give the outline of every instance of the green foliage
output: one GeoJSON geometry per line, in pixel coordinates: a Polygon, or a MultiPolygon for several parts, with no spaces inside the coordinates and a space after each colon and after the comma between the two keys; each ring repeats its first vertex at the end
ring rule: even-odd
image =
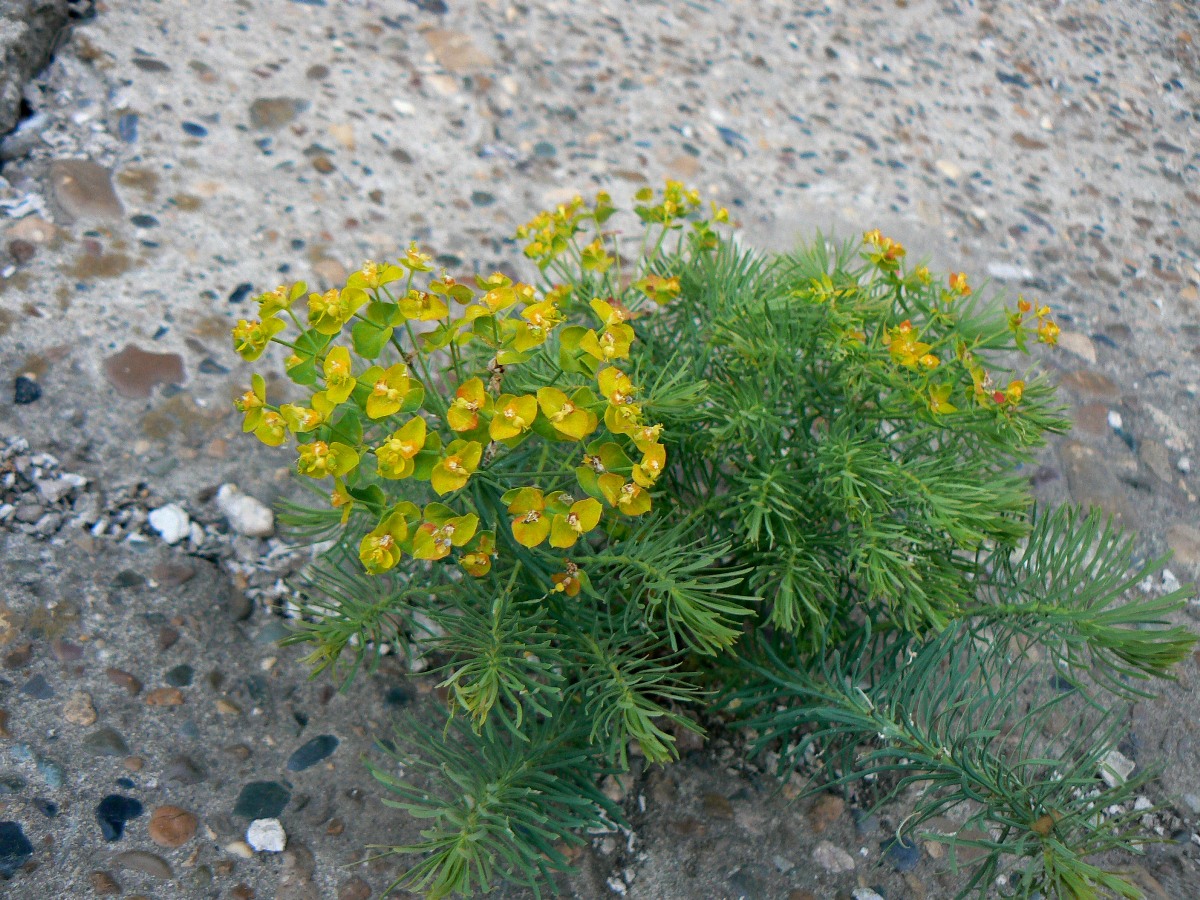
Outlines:
{"type": "Polygon", "coordinates": [[[744,728],[749,753],[776,753],[782,774],[837,788],[858,781],[879,802],[914,804],[901,829],[978,856],[963,868],[963,894],[988,893],[1003,879],[1014,896],[1137,896],[1135,889],[1095,860],[1108,850],[1136,851],[1145,838],[1126,805],[1148,774],[1109,788],[1100,776],[1130,704],[1190,652],[1194,636],[1169,621],[1186,596],[1143,597],[1136,586],[1161,563],[1133,564],[1133,542],[1093,513],[1036,510],[1020,469],[1049,435],[1068,428],[1044,375],[1009,368],[1035,342],[1053,346],[1059,332],[1047,309],[1020,298],[1009,311],[972,291],[963,273],[939,280],[878,231],[836,246],[822,237],[793,254],[762,256],[719,235],[727,211],[702,212],[699,194],[671,181],[662,192],[639,190],[633,212],[645,227],[639,252],[622,241],[607,194],[542,213],[517,232],[543,283],[525,285],[499,273],[456,283],[413,244],[396,265],[368,263],[341,288],[309,296],[306,323],[293,310],[305,287],[282,287],[259,298],[262,321],[238,323],[234,347],[253,360],[274,342],[290,349],[284,368],[305,397],[276,405],[258,375],[237,402],[247,431],[275,447],[295,436],[299,472],[333,481],[328,506],[289,506],[280,518],[298,539],[323,545],[318,563],[298,581],[304,611],[289,642],[310,645],[313,669],[345,677],[375,665],[384,646],[430,659],[449,700],[445,728],[408,720],[397,742],[383,744],[405,767],[372,769],[398,806],[429,823],[420,842],[387,850],[415,856],[403,883],[434,898],[484,891],[501,878],[542,890],[586,829],[614,823],[620,812],[597,788],[604,775],[628,771],[634,749],[651,765],[675,759],[679,734],[722,721],[744,728]],[[962,825],[947,834],[940,817],[951,811],[962,825]]]}

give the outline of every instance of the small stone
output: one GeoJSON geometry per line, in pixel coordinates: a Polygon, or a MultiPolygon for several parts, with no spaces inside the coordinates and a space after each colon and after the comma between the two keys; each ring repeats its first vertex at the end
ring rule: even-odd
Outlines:
{"type": "Polygon", "coordinates": [[[274,516],[270,508],[255,498],[240,491],[234,483],[222,484],[216,495],[216,505],[228,522],[232,530],[239,534],[252,537],[270,537],[274,532],[274,516]]]}
{"type": "Polygon", "coordinates": [[[469,73],[492,65],[492,60],[490,56],[476,47],[469,35],[462,32],[440,29],[428,29],[423,33],[438,63],[448,71],[454,73],[469,73]]]}
{"type": "Polygon", "coordinates": [[[880,846],[888,860],[898,872],[910,872],[920,863],[921,854],[920,846],[910,838],[891,839],[881,842],[880,846]]]}
{"type": "Polygon", "coordinates": [[[230,890],[230,894],[231,900],[253,900],[256,895],[254,889],[244,883],[240,883],[230,890]]]}
{"type": "Polygon", "coordinates": [[[254,850],[249,844],[242,840],[238,840],[225,845],[224,847],[225,851],[244,859],[252,859],[254,855],[254,850]]]}
{"type": "Polygon", "coordinates": [[[204,770],[195,760],[184,754],[177,754],[169,760],[163,775],[167,780],[176,782],[185,786],[197,784],[205,780],[206,774],[204,770]]]}
{"type": "Polygon", "coordinates": [[[1116,749],[1111,749],[1100,762],[1100,769],[1099,773],[1103,780],[1111,787],[1115,787],[1126,782],[1136,767],[1136,763],[1116,749]]]}
{"type": "Polygon", "coordinates": [[[184,695],[178,688],[172,687],[164,687],[150,691],[146,696],[145,701],[147,705],[154,706],[175,706],[182,705],[185,701],[184,695]]]}
{"type": "Polygon", "coordinates": [[[117,123],[118,138],[127,143],[137,142],[138,132],[139,116],[134,113],[128,113],[120,116],[117,123]]]}
{"type": "Polygon", "coordinates": [[[11,738],[11,733],[8,728],[9,714],[6,710],[0,708],[0,738],[6,739],[11,738]]]}
{"type": "Polygon", "coordinates": [[[128,756],[130,752],[129,748],[122,736],[116,731],[110,727],[103,727],[84,739],[83,746],[97,755],[119,757],[128,756]]]}
{"type": "Polygon", "coordinates": [[[355,877],[340,886],[338,892],[338,900],[369,900],[371,893],[371,887],[366,881],[359,877],[355,877]]]}
{"type": "Polygon", "coordinates": [[[160,626],[157,636],[157,641],[158,649],[162,652],[167,650],[174,646],[178,641],[180,637],[180,632],[176,629],[170,626],[160,626]]]}
{"type": "Polygon", "coordinates": [[[52,790],[58,790],[65,784],[66,774],[62,766],[54,760],[46,758],[39,758],[37,762],[37,768],[48,788],[52,790]]]}
{"type": "Polygon", "coordinates": [[[109,170],[89,160],[66,159],[54,161],[51,165],[49,176],[55,199],[64,212],[75,219],[119,222],[123,217],[123,207],[114,190],[109,170]]]}
{"type": "Polygon", "coordinates": [[[163,858],[156,854],[145,851],[134,850],[121,853],[116,857],[116,861],[126,868],[146,874],[159,879],[170,879],[173,874],[171,867],[163,858]]]}
{"type": "Polygon", "coordinates": [[[148,518],[149,524],[168,545],[174,545],[188,536],[190,529],[190,520],[188,515],[178,504],[168,504],[150,512],[148,518]]]}
{"type": "Polygon", "coordinates": [[[195,815],[179,807],[167,805],[156,808],[150,819],[148,830],[151,840],[160,846],[168,848],[179,848],[193,837],[197,829],[198,821],[195,815]]]}
{"type": "Polygon", "coordinates": [[[105,670],[106,677],[114,684],[125,689],[131,695],[137,695],[142,689],[142,683],[135,676],[121,669],[110,667],[105,670]]]}
{"type": "Polygon", "coordinates": [[[832,874],[838,874],[853,871],[855,867],[854,860],[847,851],[828,841],[821,841],[812,853],[813,860],[826,871],[832,874]]]}
{"type": "Polygon", "coordinates": [[[1033,273],[1028,269],[1014,264],[993,262],[987,265],[986,269],[989,277],[1003,281],[1022,281],[1032,279],[1033,273]]]}
{"type": "Polygon", "coordinates": [[[148,399],[154,387],[159,384],[181,384],[185,379],[181,355],[174,353],[161,354],[145,351],[132,344],[127,344],[121,351],[103,360],[102,369],[106,378],[121,395],[130,399],[148,399]]]}
{"type": "Polygon", "coordinates": [[[29,664],[32,659],[32,643],[25,643],[15,647],[6,654],[4,658],[4,667],[10,669],[16,669],[21,668],[29,664]]]}
{"type": "Polygon", "coordinates": [[[1097,359],[1095,345],[1091,337],[1083,333],[1062,331],[1058,338],[1058,345],[1089,363],[1095,363],[1097,359]]]}
{"type": "Polygon", "coordinates": [[[51,649],[53,654],[58,661],[65,663],[77,661],[82,658],[84,650],[81,646],[59,639],[55,639],[51,644],[51,649]]]}
{"type": "Polygon", "coordinates": [[[25,863],[33,855],[33,847],[24,833],[20,824],[12,821],[2,821],[0,825],[0,878],[8,879],[12,877],[25,863]]]}
{"type": "Polygon", "coordinates": [[[121,891],[121,887],[110,873],[103,871],[94,871],[89,876],[89,880],[93,891],[99,896],[119,895],[121,891]]]}
{"type": "Polygon", "coordinates": [[[329,174],[335,171],[336,167],[330,158],[324,155],[317,155],[312,158],[311,163],[314,169],[321,174],[329,174]]]}
{"type": "Polygon", "coordinates": [[[286,97],[275,97],[271,98],[259,98],[252,102],[249,110],[251,124],[255,129],[270,131],[278,131],[288,124],[300,113],[306,110],[309,104],[305,101],[286,97]]]}
{"type": "Polygon", "coordinates": [[[1179,523],[1168,528],[1166,536],[1167,542],[1173,554],[1173,560],[1179,565],[1195,570],[1200,569],[1200,530],[1191,524],[1179,523]]]}
{"type": "Polygon", "coordinates": [[[1086,369],[1070,371],[1060,378],[1060,385],[1075,393],[1084,395],[1109,398],[1116,398],[1119,394],[1119,390],[1116,384],[1106,376],[1086,369]]]}
{"type": "Polygon", "coordinates": [[[208,129],[199,123],[188,121],[183,121],[181,125],[182,130],[190,136],[200,138],[208,136],[208,129]]]}
{"type": "Polygon", "coordinates": [[[702,807],[706,815],[713,819],[724,820],[733,820],[733,809],[729,800],[720,794],[708,793],[702,797],[702,807]]]}
{"type": "Polygon", "coordinates": [[[843,815],[845,808],[845,803],[843,799],[833,794],[822,794],[815,802],[807,814],[809,824],[815,834],[821,834],[837,821],[843,815]]]}
{"type": "Polygon", "coordinates": [[[71,724],[81,726],[89,726],[95,723],[97,716],[91,696],[85,692],[76,692],[71,695],[63,705],[63,718],[71,724]]]}
{"type": "Polygon", "coordinates": [[[252,820],[259,819],[276,818],[290,802],[291,792],[289,788],[275,780],[265,782],[250,782],[243,787],[236,802],[233,814],[239,817],[252,820]]]}
{"type": "Polygon", "coordinates": [[[193,683],[194,671],[193,667],[187,664],[180,664],[167,671],[164,676],[164,679],[169,685],[180,688],[189,686],[193,683]]]}
{"type": "Polygon", "coordinates": [[[233,290],[228,297],[228,303],[242,303],[253,290],[253,284],[248,282],[244,282],[238,284],[233,290]]]}
{"type": "Polygon", "coordinates": [[[111,794],[102,799],[96,808],[95,814],[105,841],[112,842],[119,840],[122,836],[127,822],[141,815],[143,811],[143,806],[141,802],[135,799],[115,794],[111,794]]]}
{"type": "Polygon", "coordinates": [[[165,562],[155,565],[151,572],[151,577],[163,587],[170,588],[178,587],[192,579],[196,573],[196,569],[191,564],[176,562],[165,562]]]}
{"type": "Polygon", "coordinates": [[[336,749],[339,743],[338,739],[331,735],[321,735],[307,742],[297,749],[288,759],[287,766],[288,771],[302,771],[329,757],[336,749]]]}
{"type": "Polygon", "coordinates": [[[29,262],[36,254],[37,248],[35,244],[29,241],[18,239],[9,241],[8,250],[14,261],[19,265],[29,262]]]}
{"type": "Polygon", "coordinates": [[[14,403],[18,405],[27,405],[36,402],[42,396],[42,389],[35,379],[27,375],[18,375],[14,381],[14,403]]]}
{"type": "Polygon", "coordinates": [[[20,688],[21,692],[34,699],[39,700],[47,700],[55,697],[57,693],[42,674],[36,674],[26,681],[20,688]]]}
{"type": "Polygon", "coordinates": [[[267,852],[280,853],[285,849],[287,836],[279,820],[275,818],[254,819],[250,824],[246,833],[246,842],[257,852],[267,852]]]}

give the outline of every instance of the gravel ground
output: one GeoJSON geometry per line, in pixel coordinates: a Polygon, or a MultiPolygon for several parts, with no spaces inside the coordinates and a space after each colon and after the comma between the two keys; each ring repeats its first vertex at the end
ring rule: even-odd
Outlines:
{"type": "MultiPolygon", "coordinates": [[[[685,3],[254,0],[202,3],[96,2],[25,91],[25,120],[0,146],[0,822],[0,892],[5,896],[376,898],[405,867],[402,859],[365,860],[367,844],[412,840],[416,825],[382,806],[361,763],[399,711],[428,702],[434,685],[396,658],[340,691],[308,675],[299,652],[274,645],[284,628],[285,576],[304,562],[273,536],[260,508],[292,490],[281,457],[243,438],[229,402],[249,372],[228,350],[228,327],[250,313],[250,297],[288,278],[335,284],[364,259],[391,257],[415,238],[453,272],[524,267],[512,230],[546,205],[603,188],[624,199],[644,183],[678,176],[731,209],[746,244],[783,249],[820,229],[848,236],[876,225],[939,265],[1052,304],[1064,329],[1061,350],[1046,358],[1078,423],[1029,473],[1043,499],[1099,505],[1139,533],[1144,554],[1176,554],[1154,591],[1200,576],[1197,394],[1200,389],[1200,7],[1170,2],[924,2],[822,4],[700,0],[685,3]]],[[[943,897],[954,883],[927,847],[910,859],[883,858],[880,847],[899,812],[864,819],[832,796],[793,803],[719,737],[671,767],[608,786],[629,802],[634,831],[598,836],[563,889],[578,898],[943,897]]],[[[1150,897],[1200,897],[1200,708],[1190,659],[1160,700],[1137,705],[1123,751],[1138,764],[1165,768],[1148,799],[1168,805],[1150,824],[1175,839],[1130,864],[1150,897]]]]}

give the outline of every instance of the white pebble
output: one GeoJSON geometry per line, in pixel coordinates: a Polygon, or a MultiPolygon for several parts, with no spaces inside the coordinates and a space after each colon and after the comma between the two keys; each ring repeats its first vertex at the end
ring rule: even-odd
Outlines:
{"type": "Polygon", "coordinates": [[[239,840],[230,843],[224,846],[224,850],[233,855],[246,859],[253,858],[253,849],[244,841],[239,840]]]}
{"type": "Polygon", "coordinates": [[[270,537],[274,531],[274,516],[270,508],[255,498],[242,492],[236,485],[229,483],[221,486],[216,496],[216,504],[234,531],[245,536],[258,537],[270,537]]]}
{"type": "Polygon", "coordinates": [[[189,535],[190,527],[190,520],[186,512],[176,504],[169,504],[150,512],[148,519],[150,525],[168,545],[173,545],[189,535]]]}
{"type": "Polygon", "coordinates": [[[287,836],[279,820],[274,818],[252,820],[246,834],[246,841],[256,852],[281,852],[285,849],[287,836]]]}
{"type": "Polygon", "coordinates": [[[1109,751],[1101,761],[1099,773],[1104,781],[1111,787],[1115,787],[1126,782],[1135,768],[1136,764],[1114,748],[1109,751]]]}
{"type": "Polygon", "coordinates": [[[838,874],[855,870],[855,862],[852,856],[843,849],[828,841],[821,841],[812,853],[813,860],[823,869],[832,874],[838,874]]]}
{"type": "Polygon", "coordinates": [[[1190,472],[1191,466],[1190,458],[1186,456],[1181,456],[1177,462],[1177,467],[1180,472],[1186,474],[1190,472]]]}
{"type": "Polygon", "coordinates": [[[1121,430],[1123,424],[1123,420],[1119,412],[1114,410],[1108,412],[1107,417],[1108,425],[1114,430],[1121,430]]]}

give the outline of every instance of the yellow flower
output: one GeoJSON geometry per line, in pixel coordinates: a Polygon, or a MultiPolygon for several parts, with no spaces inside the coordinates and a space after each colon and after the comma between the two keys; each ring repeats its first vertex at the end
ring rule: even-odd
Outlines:
{"type": "Polygon", "coordinates": [[[463,569],[470,575],[477,578],[486,575],[492,566],[492,559],[495,549],[495,534],[489,530],[478,534],[472,545],[468,547],[468,551],[460,558],[459,562],[463,569]]]}
{"type": "Polygon", "coordinates": [[[533,487],[528,487],[508,491],[501,500],[508,504],[507,511],[514,516],[511,525],[514,538],[521,545],[527,547],[536,547],[549,536],[551,525],[545,511],[545,500],[541,490],[533,487]]]}
{"type": "Polygon", "coordinates": [[[614,325],[621,325],[633,318],[633,313],[616,299],[610,297],[607,301],[596,298],[590,301],[589,305],[595,314],[606,327],[614,325]]]}
{"type": "Polygon", "coordinates": [[[520,314],[527,322],[515,323],[515,331],[514,347],[520,353],[544,343],[551,331],[564,321],[564,317],[554,301],[548,299],[526,307],[520,314]]]}
{"type": "Polygon", "coordinates": [[[579,348],[590,355],[604,362],[627,357],[635,336],[632,327],[626,324],[610,324],[599,336],[594,330],[588,329],[579,340],[579,348]]]}
{"type": "Polygon", "coordinates": [[[432,488],[440,496],[463,487],[469,479],[470,475],[476,471],[482,456],[482,445],[475,441],[455,440],[446,447],[445,455],[433,468],[430,481],[432,488]]]}
{"type": "Polygon", "coordinates": [[[492,440],[501,441],[517,437],[530,429],[538,411],[537,398],[531,395],[516,396],[504,393],[496,402],[496,409],[489,426],[489,435],[492,440]]]}
{"type": "Polygon", "coordinates": [[[341,524],[344,525],[348,520],[355,500],[350,496],[344,483],[340,478],[335,478],[335,485],[330,494],[330,504],[333,509],[342,509],[341,524]]]}
{"type": "Polygon", "coordinates": [[[418,559],[437,560],[447,557],[453,547],[460,547],[468,543],[475,534],[478,526],[478,517],[473,514],[458,516],[451,508],[439,503],[431,503],[425,509],[425,522],[417,528],[413,541],[413,556],[418,559]]]}
{"type": "Polygon", "coordinates": [[[244,392],[234,402],[235,408],[240,412],[244,413],[243,426],[243,432],[249,432],[254,430],[262,419],[266,403],[265,382],[261,375],[254,373],[251,378],[251,390],[244,392]]]}
{"type": "Polygon", "coordinates": [[[398,301],[398,308],[405,318],[423,321],[438,320],[449,315],[449,307],[441,297],[431,293],[411,288],[406,295],[398,301]]]}
{"type": "Polygon", "coordinates": [[[347,401],[358,380],[352,375],[350,355],[348,348],[339,346],[331,349],[326,356],[323,366],[326,385],[325,394],[334,405],[347,401]]]}
{"type": "Polygon", "coordinates": [[[279,446],[285,442],[288,433],[286,422],[280,414],[272,411],[265,411],[254,430],[255,436],[263,443],[269,446],[279,446]]]}
{"type": "Polygon", "coordinates": [[[909,368],[917,368],[922,358],[931,349],[931,345],[918,341],[919,332],[912,325],[910,321],[906,320],[899,325],[887,331],[884,342],[889,348],[890,355],[895,362],[909,368]]]}
{"type": "Polygon", "coordinates": [[[456,432],[472,431],[479,427],[480,413],[491,413],[492,401],[485,388],[481,379],[477,377],[463,382],[456,391],[455,398],[448,408],[446,417],[449,427],[456,432]]]}
{"type": "Polygon", "coordinates": [[[316,441],[309,444],[304,444],[297,447],[299,455],[297,466],[299,473],[314,478],[321,478],[329,476],[344,476],[358,465],[359,455],[355,449],[341,442],[316,441]]]}
{"type": "Polygon", "coordinates": [[[1038,340],[1043,343],[1052,346],[1057,344],[1060,328],[1055,322],[1049,319],[1043,319],[1038,326],[1038,340]]]}
{"type": "Polygon", "coordinates": [[[666,460],[666,451],[664,446],[660,444],[652,444],[644,452],[642,461],[634,466],[632,470],[632,476],[635,482],[643,487],[648,488],[652,487],[662,473],[666,460]]]}
{"type": "Polygon", "coordinates": [[[413,272],[425,272],[432,271],[432,255],[421,252],[416,242],[412,241],[405,254],[399,261],[404,266],[413,272]]]}
{"type": "MultiPolygon", "coordinates": [[[[601,503],[596,499],[589,497],[584,499],[571,502],[569,508],[564,512],[557,512],[552,516],[549,534],[549,545],[558,548],[568,548],[574,545],[580,537],[596,527],[603,511],[601,503]]],[[[572,499],[565,495],[560,498],[550,495],[561,505],[572,499]]]]}
{"type": "Polygon", "coordinates": [[[347,287],[356,287],[370,290],[377,289],[383,285],[397,281],[404,277],[403,269],[390,264],[381,264],[369,260],[364,262],[362,268],[350,275],[347,281],[347,287]]]}
{"type": "Polygon", "coordinates": [[[374,450],[377,460],[377,469],[382,477],[390,479],[403,479],[412,475],[415,467],[414,458],[423,448],[426,440],[426,424],[423,418],[415,417],[395,432],[374,450]]]}
{"type": "Polygon", "coordinates": [[[1020,402],[1023,397],[1025,386],[1024,381],[1018,380],[1014,380],[1007,385],[1004,394],[1005,399],[1010,403],[1014,405],[1020,402]]]}
{"type": "Polygon", "coordinates": [[[633,482],[625,482],[621,475],[610,472],[599,476],[598,483],[601,491],[610,504],[626,515],[635,516],[643,514],[651,509],[651,499],[648,492],[641,486],[633,482]]]}
{"type": "Polygon", "coordinates": [[[325,422],[335,407],[334,403],[328,399],[326,392],[316,392],[311,399],[312,407],[306,408],[291,404],[285,404],[280,407],[280,412],[292,433],[304,433],[309,432],[325,422]]]}
{"type": "Polygon", "coordinates": [[[361,377],[362,382],[372,385],[372,389],[366,400],[366,412],[368,417],[372,419],[386,418],[399,412],[413,388],[406,364],[396,363],[385,370],[378,366],[371,366],[361,377]]]}
{"type": "Polygon", "coordinates": [[[927,353],[920,357],[919,362],[922,367],[929,369],[933,369],[940,365],[940,360],[935,354],[927,353]]]}
{"type": "Polygon", "coordinates": [[[948,384],[942,385],[932,385],[929,389],[929,399],[928,403],[931,411],[936,414],[944,414],[956,411],[957,407],[950,403],[948,399],[952,391],[952,386],[948,384]]]}
{"type": "Polygon", "coordinates": [[[344,290],[332,288],[323,294],[310,293],[308,300],[308,324],[320,334],[331,335],[337,334],[367,300],[367,294],[360,288],[348,287],[344,290]]]}
{"type": "Polygon", "coordinates": [[[569,597],[575,597],[580,593],[582,585],[579,569],[573,564],[568,563],[566,572],[556,573],[551,576],[555,592],[564,593],[569,597]]]}
{"type": "Polygon", "coordinates": [[[572,440],[580,440],[595,430],[598,425],[598,418],[594,413],[577,405],[581,398],[581,392],[577,391],[571,399],[560,389],[548,387],[538,389],[537,396],[539,407],[556,431],[561,435],[572,440]]]}
{"type": "Polygon", "coordinates": [[[608,367],[597,372],[597,382],[601,393],[608,400],[609,405],[605,412],[605,423],[609,430],[615,434],[630,434],[639,426],[641,415],[641,407],[633,403],[633,396],[636,390],[628,376],[616,367],[608,367]]]}
{"type": "Polygon", "coordinates": [[[260,316],[264,319],[285,310],[289,309],[296,299],[304,293],[308,286],[303,282],[298,282],[289,287],[283,285],[277,286],[274,290],[261,294],[256,298],[259,308],[260,316]]]}
{"type": "Polygon", "coordinates": [[[401,544],[408,536],[410,529],[410,520],[420,514],[414,504],[405,502],[400,504],[391,512],[370,532],[360,542],[359,557],[365,568],[370,574],[379,574],[393,568],[401,558],[401,544]]]}
{"type": "Polygon", "coordinates": [[[632,286],[654,302],[660,305],[666,304],[675,298],[680,293],[681,287],[679,276],[666,277],[655,274],[650,274],[635,282],[632,286]]]}
{"type": "Polygon", "coordinates": [[[581,251],[581,266],[587,271],[605,272],[612,266],[615,260],[606,251],[600,238],[596,238],[581,251]]]}
{"type": "Polygon", "coordinates": [[[246,361],[253,361],[259,358],[270,342],[273,336],[286,328],[286,324],[278,318],[268,318],[262,321],[239,320],[232,330],[233,345],[236,352],[246,361]]]}
{"type": "Polygon", "coordinates": [[[643,453],[648,452],[648,448],[657,443],[662,430],[662,424],[657,424],[652,426],[643,425],[633,431],[630,436],[637,448],[643,453]]]}
{"type": "Polygon", "coordinates": [[[960,272],[958,273],[952,273],[949,277],[949,284],[950,290],[956,294],[964,297],[971,294],[971,289],[967,281],[966,273],[960,272]]]}

